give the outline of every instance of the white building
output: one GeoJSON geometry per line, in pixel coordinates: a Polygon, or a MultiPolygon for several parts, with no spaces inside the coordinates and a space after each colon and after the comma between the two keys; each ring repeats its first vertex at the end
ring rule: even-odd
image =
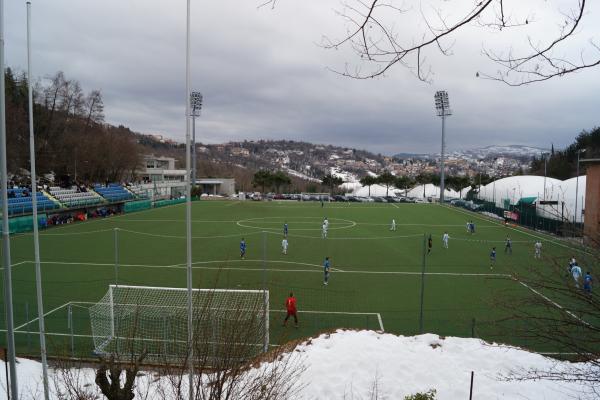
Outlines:
{"type": "Polygon", "coordinates": [[[153,155],[144,155],[143,167],[138,172],[138,174],[144,182],[163,182],[167,181],[176,182],[185,182],[186,173],[186,169],[176,169],[176,159],[171,157],[156,157],[153,155]]]}
{"type": "MultiPolygon", "coordinates": [[[[157,157],[153,155],[145,155],[143,168],[138,171],[138,174],[145,183],[141,185],[142,189],[147,190],[152,198],[168,198],[179,197],[185,193],[186,173],[186,169],[176,169],[176,159],[171,157],[157,157]]],[[[235,180],[226,178],[197,178],[196,185],[200,186],[202,193],[208,194],[228,196],[235,193],[235,180]]]]}

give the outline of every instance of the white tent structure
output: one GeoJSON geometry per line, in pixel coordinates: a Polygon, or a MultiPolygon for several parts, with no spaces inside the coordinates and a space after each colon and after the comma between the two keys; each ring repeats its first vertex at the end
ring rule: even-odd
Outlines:
{"type": "MultiPolygon", "coordinates": [[[[431,184],[426,184],[417,186],[407,191],[393,187],[389,187],[388,195],[392,196],[397,195],[404,196],[406,192],[408,197],[412,197],[426,199],[429,197],[439,199],[440,189],[438,186],[431,184]]],[[[370,196],[386,196],[386,187],[383,185],[376,184],[371,186],[370,191],[370,196]]],[[[360,186],[360,184],[352,191],[352,195],[364,197],[369,196],[369,188],[366,186],[360,186]]],[[[445,198],[451,199],[452,198],[460,198],[460,193],[450,189],[445,189],[445,198]]],[[[466,191],[463,191],[463,195],[466,195],[466,191]]]]}
{"type": "MultiPolygon", "coordinates": [[[[565,181],[541,176],[513,176],[497,180],[481,187],[479,194],[479,199],[492,202],[498,207],[508,209],[508,205],[515,205],[520,201],[535,204],[539,215],[546,218],[557,219],[564,218],[572,222],[575,212],[575,198],[577,179],[573,178],[565,181]],[[556,201],[557,205],[544,205],[539,203],[543,201],[556,201]]],[[[576,222],[583,222],[582,208],[585,201],[586,176],[580,176],[578,181],[579,193],[576,222]]]]}
{"type": "MultiPolygon", "coordinates": [[[[412,197],[425,199],[429,197],[439,199],[440,195],[440,187],[430,183],[430,184],[419,185],[415,187],[408,191],[407,196],[412,197]]],[[[460,194],[452,189],[445,188],[444,193],[444,197],[447,199],[456,198],[460,198],[460,194]]]]}
{"type": "MultiPolygon", "coordinates": [[[[376,184],[371,186],[370,191],[370,196],[386,196],[386,187],[383,185],[376,184]]],[[[369,187],[358,184],[358,186],[355,186],[352,195],[364,197],[369,196],[369,187]]],[[[405,191],[395,188],[397,187],[389,186],[388,196],[393,196],[397,193],[401,194],[405,191]]]]}

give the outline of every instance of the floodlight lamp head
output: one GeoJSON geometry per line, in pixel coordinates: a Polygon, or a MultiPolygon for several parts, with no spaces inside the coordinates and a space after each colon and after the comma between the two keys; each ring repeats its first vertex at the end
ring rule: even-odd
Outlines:
{"type": "Polygon", "coordinates": [[[203,99],[201,92],[200,92],[195,91],[190,93],[190,102],[192,113],[195,116],[199,115],[200,110],[202,109],[203,99]]]}
{"type": "Polygon", "coordinates": [[[450,108],[449,101],[448,93],[445,91],[437,91],[434,97],[437,114],[439,117],[452,115],[452,112],[450,108]]]}

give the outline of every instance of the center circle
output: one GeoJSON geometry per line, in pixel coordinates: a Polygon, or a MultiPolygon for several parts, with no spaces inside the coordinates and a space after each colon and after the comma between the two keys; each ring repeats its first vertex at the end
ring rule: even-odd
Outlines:
{"type": "MultiPolygon", "coordinates": [[[[324,218],[318,217],[294,217],[290,218],[278,217],[256,217],[237,221],[236,224],[241,227],[256,229],[266,229],[270,230],[283,228],[283,224],[287,222],[288,226],[291,231],[322,231],[321,225],[324,218]],[[316,227],[306,227],[306,226],[314,225],[316,227]]],[[[351,220],[336,218],[328,218],[329,222],[329,230],[349,229],[356,226],[356,222],[351,220]]]]}

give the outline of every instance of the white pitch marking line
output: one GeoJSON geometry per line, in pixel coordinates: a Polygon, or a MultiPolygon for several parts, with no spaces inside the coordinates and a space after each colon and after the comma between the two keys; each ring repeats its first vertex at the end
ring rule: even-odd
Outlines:
{"type": "Polygon", "coordinates": [[[380,327],[382,332],[385,332],[382,320],[380,313],[377,313],[377,315],[380,327]]]}
{"type": "MultiPolygon", "coordinates": [[[[331,268],[338,273],[357,274],[406,275],[421,275],[423,272],[409,271],[376,271],[354,270],[344,270],[337,268],[331,268]]],[[[448,272],[425,272],[424,275],[484,277],[491,277],[512,278],[511,274],[491,273],[470,273],[448,272]]],[[[102,263],[76,262],[43,261],[43,264],[83,265],[105,267],[107,266],[114,267],[114,264],[102,263]]],[[[193,266],[194,269],[217,270],[261,271],[265,271],[263,268],[223,267],[211,267],[193,266]]],[[[168,266],[154,265],[124,264],[120,264],[120,267],[159,268],[185,269],[184,264],[166,265],[168,266]]],[[[268,268],[267,271],[280,272],[304,272],[321,273],[323,272],[315,269],[288,269],[268,268]]],[[[194,262],[193,264],[227,263],[238,262],[264,262],[258,259],[256,260],[235,260],[194,262]]],[[[322,265],[288,261],[266,260],[267,263],[282,263],[312,266],[316,267],[320,269],[322,265]]]]}
{"type": "MultiPolygon", "coordinates": [[[[317,314],[331,314],[354,315],[378,315],[378,313],[372,312],[352,312],[334,311],[312,310],[299,310],[298,313],[317,314]]],[[[71,302],[72,305],[85,304],[95,305],[98,302],[76,301],[71,302]]],[[[283,313],[287,312],[286,310],[270,309],[269,312],[278,313],[283,313]]],[[[163,306],[166,307],[168,306],[163,306]]]]}
{"type": "MultiPolygon", "coordinates": [[[[20,265],[28,263],[30,263],[30,261],[22,261],[17,263],[11,264],[11,268],[13,268],[20,265]]],[[[4,267],[0,267],[0,270],[4,270],[4,267]]]]}
{"type": "MultiPolygon", "coordinates": [[[[62,308],[69,305],[70,303],[71,302],[67,302],[62,305],[51,310],[44,314],[44,318],[49,315],[62,308]]],[[[35,322],[35,321],[39,320],[39,317],[37,317],[13,329],[16,331],[30,324],[35,322]]]]}
{"type": "Polygon", "coordinates": [[[396,208],[399,208],[396,204],[392,203],[388,203],[390,204],[396,208]]]}
{"type": "Polygon", "coordinates": [[[592,328],[592,325],[591,325],[579,317],[577,316],[572,312],[566,309],[562,306],[528,285],[523,282],[519,280],[518,281],[519,283],[534,293],[538,295],[544,299],[546,301],[553,305],[559,309],[563,310],[569,315],[573,318],[581,322],[587,326],[592,328]]]}
{"type": "MultiPolygon", "coordinates": [[[[332,311],[310,310],[299,310],[298,313],[315,314],[319,314],[352,315],[374,315],[374,316],[378,315],[378,313],[372,312],[352,312],[332,311]]],[[[288,311],[284,310],[271,310],[269,312],[281,313],[285,313],[288,311]]]]}

